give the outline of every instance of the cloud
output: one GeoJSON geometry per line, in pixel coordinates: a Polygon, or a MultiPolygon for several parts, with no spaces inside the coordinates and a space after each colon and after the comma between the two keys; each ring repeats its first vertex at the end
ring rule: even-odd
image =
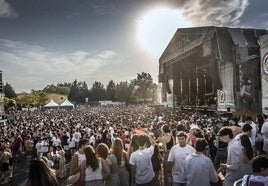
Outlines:
{"type": "Polygon", "coordinates": [[[0,0],[0,19],[1,17],[4,18],[15,18],[19,16],[19,14],[4,0],[0,0]]]}
{"type": "Polygon", "coordinates": [[[75,18],[81,14],[78,12],[73,12],[68,15],[66,15],[66,18],[69,19],[75,18]]]}
{"type": "Polygon", "coordinates": [[[97,56],[102,59],[109,59],[119,57],[119,55],[118,54],[114,52],[109,50],[105,50],[105,51],[100,52],[97,56]]]}
{"type": "Polygon", "coordinates": [[[127,59],[116,52],[109,50],[89,52],[85,51],[75,51],[70,53],[56,52],[51,52],[39,46],[35,46],[19,42],[16,42],[8,40],[0,39],[0,51],[1,65],[5,82],[9,82],[17,92],[28,91],[32,89],[42,89],[48,84],[64,82],[73,82],[75,78],[80,81],[87,81],[89,88],[94,81],[107,82],[113,77],[120,76],[121,73],[119,68],[127,59]]]}
{"type": "Polygon", "coordinates": [[[182,7],[183,14],[187,20],[191,22],[193,24],[191,25],[200,26],[206,26],[210,25],[217,26],[231,26],[235,25],[239,23],[239,18],[244,14],[246,9],[249,5],[249,0],[189,0],[184,3],[182,7]]]}
{"type": "Polygon", "coordinates": [[[97,1],[92,1],[91,6],[91,7],[94,11],[96,14],[102,16],[102,15],[106,15],[110,14],[109,15],[115,12],[115,4],[114,4],[108,0],[109,1],[101,1],[103,2],[97,1]]]}

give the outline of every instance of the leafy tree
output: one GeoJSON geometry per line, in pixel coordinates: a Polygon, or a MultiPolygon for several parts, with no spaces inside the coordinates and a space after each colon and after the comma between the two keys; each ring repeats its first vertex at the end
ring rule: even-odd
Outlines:
{"type": "Polygon", "coordinates": [[[78,83],[76,79],[75,79],[71,86],[70,91],[68,97],[71,101],[76,102],[78,97],[77,94],[78,96],[78,84],[77,86],[78,83]]]}
{"type": "Polygon", "coordinates": [[[44,92],[51,93],[56,93],[57,88],[56,87],[56,86],[52,84],[53,85],[47,85],[43,90],[44,92]]]}
{"type": "Polygon", "coordinates": [[[49,93],[54,93],[59,94],[68,95],[70,91],[71,84],[66,83],[64,84],[57,84],[57,86],[53,85],[55,84],[49,85],[47,85],[43,90],[44,92],[49,93]]]}
{"type": "Polygon", "coordinates": [[[49,99],[49,97],[47,93],[43,91],[39,91],[41,90],[33,92],[35,99],[34,97],[35,103],[34,101],[35,105],[36,106],[42,106],[46,104],[49,99]]]}
{"type": "Polygon", "coordinates": [[[154,101],[158,100],[157,99],[157,84],[153,83],[150,88],[149,95],[148,94],[149,98],[150,98],[154,101]]]}
{"type": "Polygon", "coordinates": [[[78,84],[80,88],[79,91],[79,97],[80,95],[79,100],[80,104],[82,101],[84,103],[85,102],[85,98],[87,98],[89,94],[88,86],[87,85],[85,81],[83,82],[79,82],[78,84]]]}
{"type": "Polygon", "coordinates": [[[16,107],[16,103],[15,99],[10,98],[6,97],[4,99],[4,109],[7,110],[14,110],[16,107]]]}
{"type": "Polygon", "coordinates": [[[87,82],[78,82],[77,80],[73,80],[75,81],[71,84],[70,91],[68,97],[71,101],[78,103],[83,103],[85,102],[85,98],[89,96],[89,92],[88,87],[86,83],[87,82]]]}
{"type": "Polygon", "coordinates": [[[138,72],[137,77],[137,78],[133,80],[136,89],[135,90],[135,94],[138,98],[142,99],[146,99],[149,98],[150,93],[153,88],[154,85],[153,80],[150,74],[148,73],[142,72],[140,75],[138,72]]]}
{"type": "Polygon", "coordinates": [[[17,96],[17,95],[14,90],[12,86],[8,83],[6,83],[4,87],[4,91],[5,97],[10,98],[16,98],[17,96]]]}
{"type": "Polygon", "coordinates": [[[115,99],[115,91],[116,93],[115,86],[116,88],[114,81],[113,80],[109,81],[109,82],[106,88],[107,96],[108,99],[114,101],[115,99]]]}
{"type": "Polygon", "coordinates": [[[57,91],[55,91],[59,94],[68,95],[70,91],[70,87],[62,86],[57,86],[57,91]]]}
{"type": "Polygon", "coordinates": [[[116,92],[115,90],[115,98],[119,101],[129,102],[133,101],[133,93],[134,87],[133,85],[128,83],[129,82],[120,82],[115,88],[116,92]]]}
{"type": "Polygon", "coordinates": [[[36,105],[36,97],[34,93],[26,93],[24,94],[23,94],[19,96],[18,96],[17,100],[17,104],[23,107],[31,108],[29,107],[36,105]]]}
{"type": "Polygon", "coordinates": [[[17,104],[21,106],[21,107],[25,107],[29,108],[33,106],[37,106],[36,107],[45,105],[45,104],[49,99],[49,97],[47,93],[43,91],[39,90],[35,91],[36,90],[32,90],[31,93],[26,93],[22,94],[17,97],[17,104]]]}
{"type": "Polygon", "coordinates": [[[107,100],[107,96],[106,91],[103,84],[101,82],[95,81],[93,84],[91,90],[90,88],[89,100],[92,101],[100,101],[107,100]]]}

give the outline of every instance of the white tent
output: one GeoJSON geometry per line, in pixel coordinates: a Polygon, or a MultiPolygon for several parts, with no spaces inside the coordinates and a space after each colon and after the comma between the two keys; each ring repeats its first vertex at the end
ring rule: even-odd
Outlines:
{"type": "Polygon", "coordinates": [[[49,108],[55,108],[59,106],[57,103],[56,104],[52,98],[49,103],[45,105],[44,106],[44,107],[49,108]]]}
{"type": "Polygon", "coordinates": [[[63,103],[60,104],[60,107],[72,107],[73,109],[74,105],[73,103],[71,103],[67,98],[63,103]]]}

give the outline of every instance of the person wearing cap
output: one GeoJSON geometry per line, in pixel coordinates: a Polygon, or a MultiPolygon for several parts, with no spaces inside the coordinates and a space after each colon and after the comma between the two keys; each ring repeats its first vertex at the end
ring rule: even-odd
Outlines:
{"type": "Polygon", "coordinates": [[[197,137],[194,135],[198,132],[196,131],[201,129],[197,126],[199,125],[193,124],[192,124],[190,128],[190,130],[188,134],[188,141],[189,139],[188,143],[189,145],[194,146],[195,142],[197,138],[197,137]]]}

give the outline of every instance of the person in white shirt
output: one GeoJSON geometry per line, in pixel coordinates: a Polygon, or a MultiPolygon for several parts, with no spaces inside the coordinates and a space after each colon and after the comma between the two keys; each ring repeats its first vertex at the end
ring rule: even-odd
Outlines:
{"type": "Polygon", "coordinates": [[[93,147],[89,145],[84,147],[84,152],[86,159],[82,162],[81,167],[81,179],[82,185],[93,185],[104,186],[104,180],[109,174],[110,176],[110,170],[108,166],[105,161],[101,158],[97,158],[93,147]]]}
{"type": "Polygon", "coordinates": [[[145,135],[139,135],[138,138],[139,149],[135,151],[131,154],[129,162],[131,166],[131,185],[134,185],[134,183],[138,186],[140,185],[153,186],[153,179],[155,176],[152,165],[151,158],[154,152],[154,141],[153,137],[149,137],[151,144],[151,145],[148,149],[146,144],[149,138],[145,135]]]}
{"type": "Polygon", "coordinates": [[[252,134],[252,128],[249,124],[245,124],[244,126],[243,124],[242,131],[242,132],[238,134],[234,137],[234,139],[240,141],[240,137],[243,135],[247,135],[248,136],[252,146],[253,147],[251,136],[252,134]]]}
{"type": "Polygon", "coordinates": [[[73,133],[74,142],[75,140],[76,149],[80,148],[78,146],[78,145],[81,138],[82,137],[81,134],[78,129],[73,133]]]}
{"type": "Polygon", "coordinates": [[[93,132],[92,131],[89,138],[89,142],[94,148],[95,146],[96,139],[95,136],[93,132]]]}
{"type": "Polygon", "coordinates": [[[221,169],[226,169],[226,173],[225,178],[223,182],[223,186],[233,186],[234,182],[239,179],[243,177],[241,170],[240,171],[241,165],[240,167],[242,160],[241,156],[242,152],[242,147],[240,141],[234,138],[233,133],[231,129],[227,127],[222,127],[218,133],[220,137],[220,140],[226,143],[228,143],[228,148],[227,146],[228,153],[227,160],[226,164],[221,164],[221,169]]]}
{"type": "Polygon", "coordinates": [[[37,157],[43,156],[42,155],[42,138],[40,137],[38,137],[38,140],[35,146],[36,151],[37,153],[37,157]]]}
{"type": "Polygon", "coordinates": [[[187,182],[187,186],[195,186],[200,185],[201,182],[203,186],[210,186],[212,181],[212,183],[214,183],[218,182],[218,176],[211,160],[206,156],[202,153],[205,151],[208,144],[206,140],[203,138],[198,138],[195,144],[196,152],[187,156],[185,160],[184,177],[185,178],[187,182]]]}
{"type": "Polygon", "coordinates": [[[253,157],[252,164],[254,174],[252,175],[246,175],[243,177],[242,186],[253,185],[253,183],[264,186],[268,186],[268,157],[264,155],[259,155],[254,158],[253,157]]]}
{"type": "Polygon", "coordinates": [[[195,150],[192,146],[187,144],[187,135],[184,131],[180,131],[177,135],[178,140],[178,144],[174,145],[171,149],[169,155],[168,160],[167,160],[169,164],[169,175],[171,175],[171,171],[173,166],[172,181],[172,185],[175,186],[186,186],[186,181],[183,176],[184,166],[185,162],[185,158],[189,155],[195,152],[195,150]]]}
{"type": "Polygon", "coordinates": [[[41,142],[41,152],[44,154],[42,155],[46,155],[48,153],[49,149],[49,143],[47,142],[47,138],[43,138],[43,140],[41,142]]]}
{"type": "Polygon", "coordinates": [[[54,149],[55,152],[57,150],[55,149],[59,146],[61,146],[61,142],[60,135],[56,136],[56,137],[52,139],[52,145],[54,149]]]}
{"type": "MultiPolygon", "coordinates": [[[[263,145],[263,151],[267,152],[266,153],[267,156],[268,154],[268,121],[267,121],[262,125],[261,132],[262,133],[264,138],[263,141],[264,142],[263,145]]],[[[264,119],[268,119],[267,118],[265,115],[266,118],[264,119]]]]}

